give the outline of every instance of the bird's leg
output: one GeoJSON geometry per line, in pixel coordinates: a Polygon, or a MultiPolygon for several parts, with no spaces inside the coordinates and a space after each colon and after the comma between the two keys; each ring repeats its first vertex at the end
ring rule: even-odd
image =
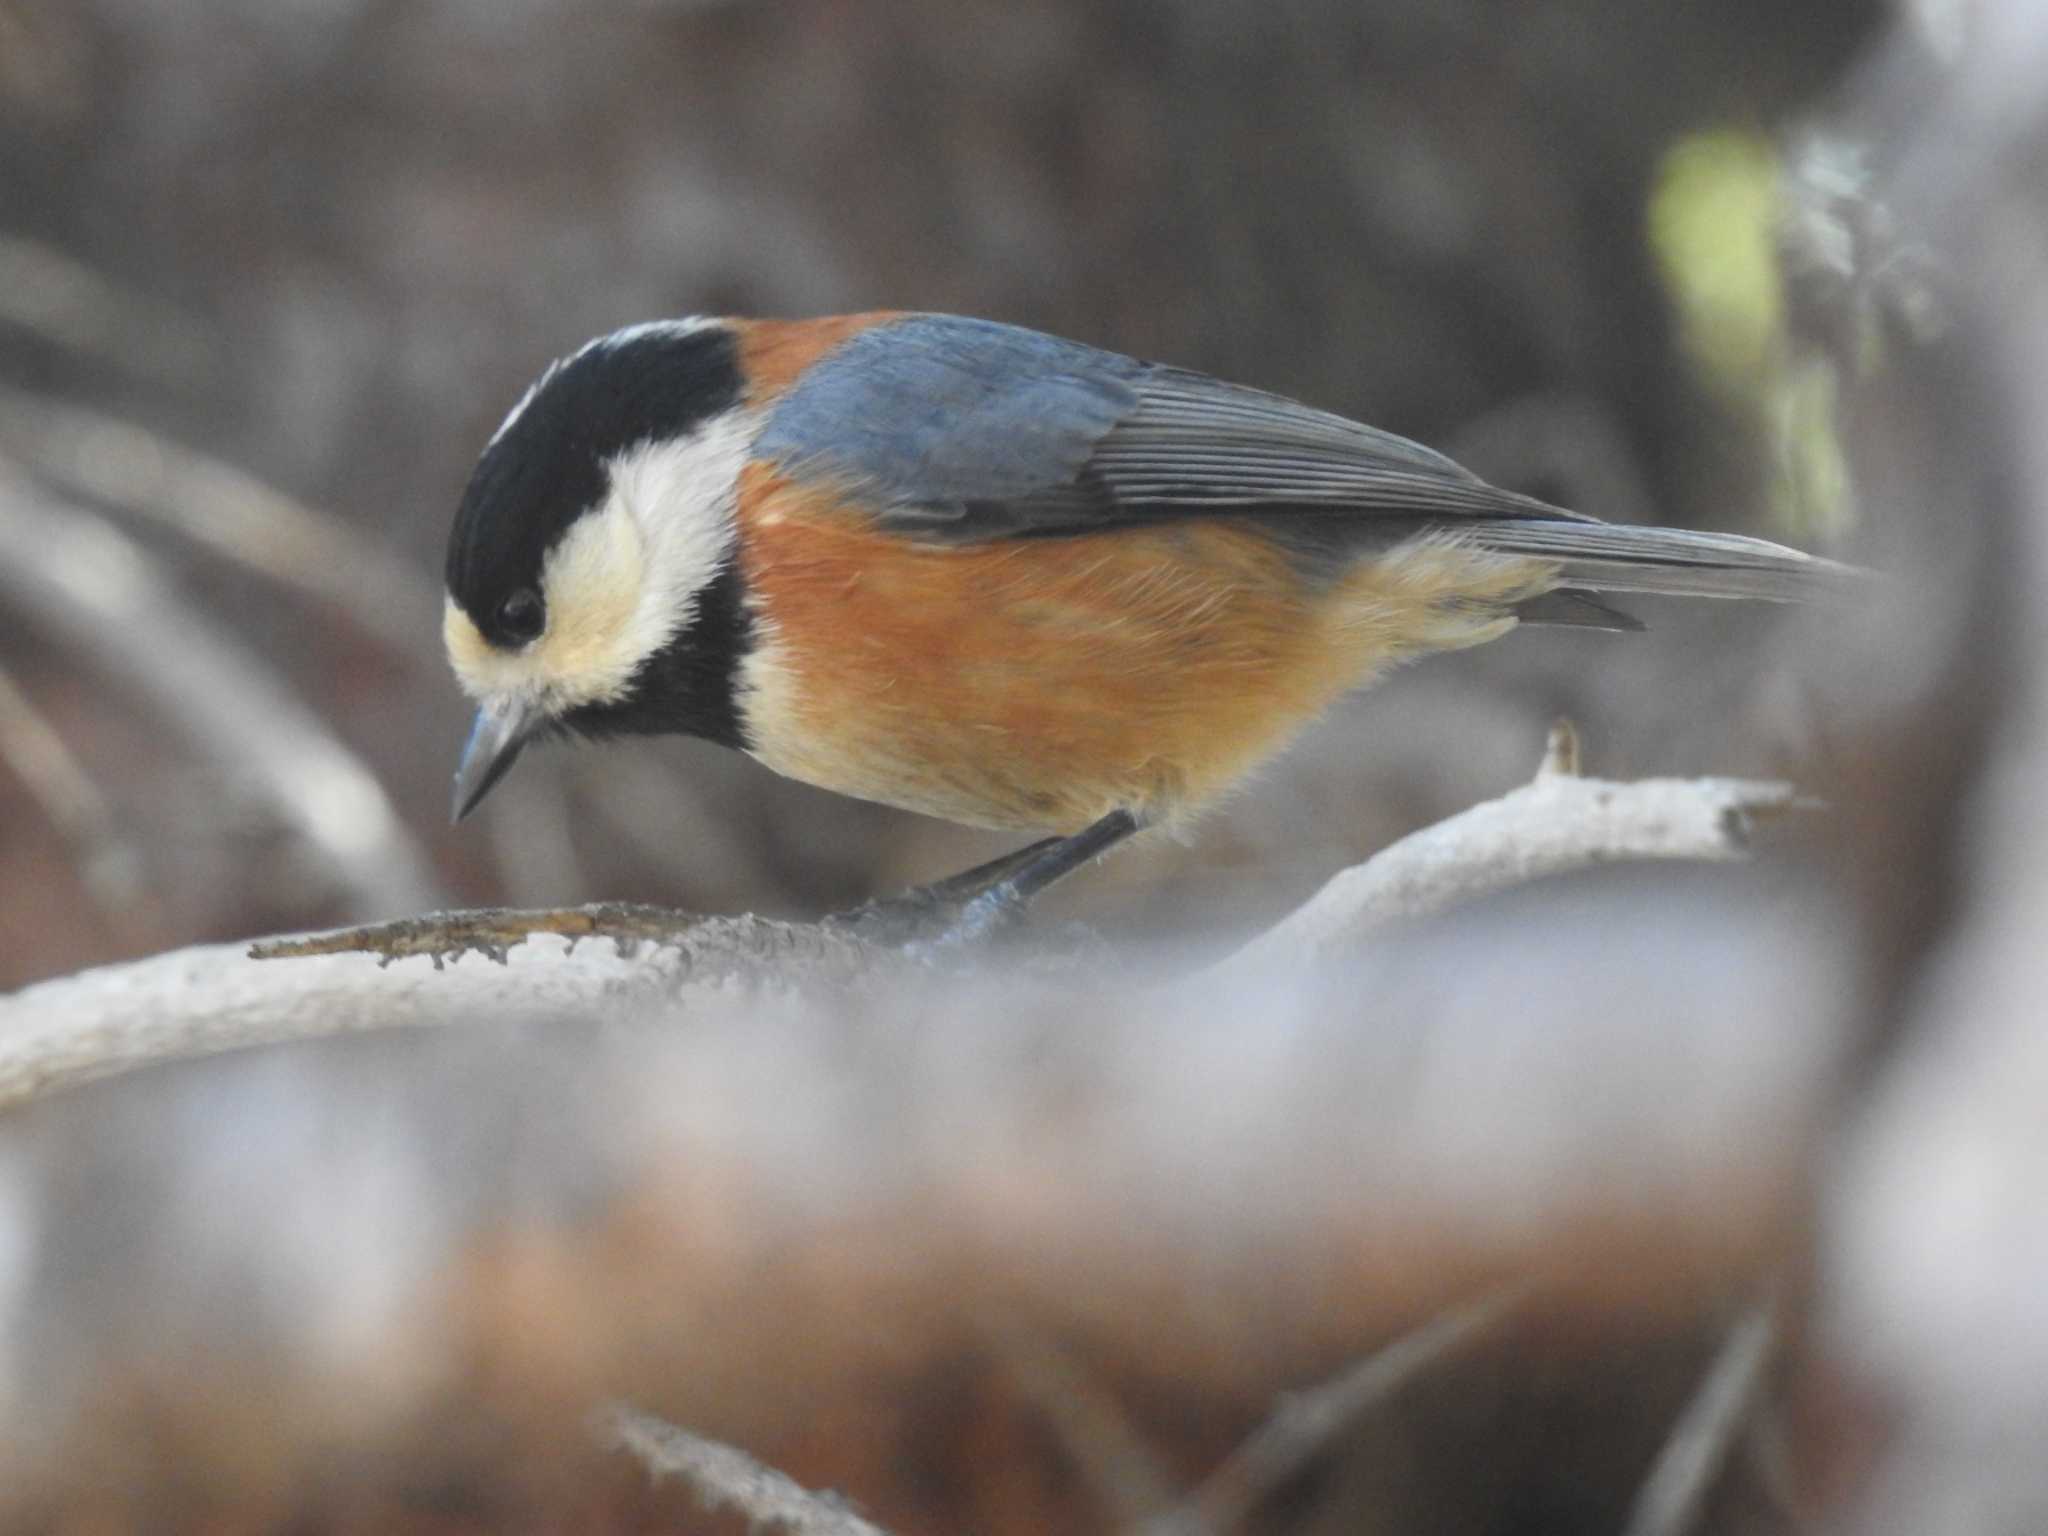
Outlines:
{"type": "Polygon", "coordinates": [[[1022,869],[1037,858],[1062,844],[1067,840],[1056,836],[1045,838],[949,877],[927,884],[905,894],[922,898],[932,905],[950,905],[962,903],[988,890],[1022,869]]]}
{"type": "Polygon", "coordinates": [[[827,921],[845,926],[878,943],[900,943],[924,938],[956,920],[965,905],[1064,841],[1058,837],[1049,837],[954,875],[889,896],[874,898],[848,910],[832,914],[827,921]]]}
{"type": "Polygon", "coordinates": [[[1022,911],[1039,892],[1140,830],[1139,817],[1127,810],[1117,810],[1072,836],[1047,838],[956,875],[891,897],[869,902],[835,918],[880,941],[915,941],[934,937],[951,942],[979,938],[1022,911]]]}
{"type": "Polygon", "coordinates": [[[1135,834],[1142,826],[1135,812],[1119,808],[1072,836],[1046,840],[1020,852],[1030,857],[1020,859],[1015,869],[998,877],[973,900],[995,898],[1001,902],[1024,904],[1058,880],[1135,834]]]}
{"type": "Polygon", "coordinates": [[[1119,808],[1078,833],[1029,850],[1031,856],[962,905],[958,916],[935,942],[950,945],[979,941],[1022,912],[1036,895],[1060,879],[1135,834],[1142,826],[1136,813],[1119,808]]]}

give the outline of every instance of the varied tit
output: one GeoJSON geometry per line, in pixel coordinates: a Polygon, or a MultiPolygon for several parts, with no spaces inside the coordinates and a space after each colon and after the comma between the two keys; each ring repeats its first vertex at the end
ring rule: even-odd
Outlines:
{"type": "Polygon", "coordinates": [[[964,823],[1051,835],[968,880],[1009,905],[1140,828],[1185,819],[1266,761],[1339,696],[1408,657],[1492,641],[1522,623],[1639,629],[1595,595],[1614,592],[1792,599],[1842,568],[1751,537],[1607,524],[1491,485],[1421,445],[1278,396],[1003,324],[931,314],[875,313],[801,321],[694,319],[638,325],[599,339],[547,369],[491,437],[462,500],[448,549],[445,639],[459,682],[480,706],[456,779],[455,815],[471,811],[536,735],[683,732],[745,751],[780,773],[832,790],[964,823]]]}

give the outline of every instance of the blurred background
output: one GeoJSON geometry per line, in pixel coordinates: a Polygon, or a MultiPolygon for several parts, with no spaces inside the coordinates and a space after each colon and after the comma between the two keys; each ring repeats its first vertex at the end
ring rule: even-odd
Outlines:
{"type": "Polygon", "coordinates": [[[2048,1423],[2048,1089],[2038,937],[2048,919],[2048,635],[2037,615],[2048,551],[2048,5],[2031,0],[238,0],[0,0],[0,991],[176,946],[480,903],[556,905],[604,897],[803,918],[992,856],[1005,841],[813,792],[712,747],[674,742],[532,752],[471,823],[446,826],[449,779],[467,719],[437,643],[442,540],[478,448],[541,366],[596,333],[657,315],[927,308],[1001,317],[1289,393],[1444,447],[1492,480],[1608,517],[1747,531],[1868,562],[1890,575],[1862,616],[1642,600],[1645,636],[1537,632],[1420,665],[1342,706],[1187,842],[1134,848],[1058,891],[1054,909],[1116,938],[1242,936],[1394,838],[1526,781],[1556,716],[1577,721],[1597,775],[1783,775],[1831,806],[1742,867],[1634,869],[1535,887],[1315,972],[1162,997],[1119,973],[792,996],[712,986],[545,1026],[373,1033],[168,1067],[25,1102],[19,1050],[63,991],[0,996],[0,1531],[741,1530],[592,1440],[583,1415],[615,1393],[856,1498],[891,1531],[2004,1532],[2048,1528],[2038,1426],[2048,1423]],[[1489,1288],[1539,1277],[1548,1296],[1261,1486],[1240,1518],[1157,1523],[1295,1393],[1489,1288]],[[1707,1502],[1657,1524],[1649,1469],[1711,1374],[1767,1315],[1707,1502]]]}
{"type": "MultiPolygon", "coordinates": [[[[1000,317],[1276,389],[1448,448],[1492,479],[1610,517],[1739,529],[1824,547],[1842,532],[1824,380],[1801,368],[1775,258],[1775,134],[1821,100],[1880,18],[1881,6],[1374,0],[733,1],[729,3],[5,0],[0,15],[0,444],[11,518],[0,630],[0,987],[186,941],[312,926],[447,902],[540,905],[625,896],[711,910],[810,915],[992,855],[1006,842],[805,790],[713,747],[673,743],[535,752],[475,824],[446,827],[447,784],[467,719],[438,646],[439,558],[455,502],[484,438],[545,362],[596,333],[655,315],[929,308],[1000,317]]],[[[1618,774],[1768,769],[1806,752],[1794,682],[1755,661],[1777,613],[1650,602],[1650,638],[1543,634],[1427,665],[1342,709],[1184,849],[1161,845],[1115,861],[1063,896],[1064,909],[1130,927],[1249,926],[1394,836],[1518,781],[1557,713],[1579,719],[1598,769],[1618,774]]]]}

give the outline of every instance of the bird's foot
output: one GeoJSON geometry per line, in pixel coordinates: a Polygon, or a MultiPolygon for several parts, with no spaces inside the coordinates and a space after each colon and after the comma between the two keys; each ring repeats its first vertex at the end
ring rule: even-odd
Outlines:
{"type": "Polygon", "coordinates": [[[932,957],[981,945],[1018,924],[1029,904],[1029,897],[1008,880],[963,889],[957,879],[920,887],[886,898],[878,898],[827,918],[826,922],[869,943],[899,948],[916,957],[932,957]]]}
{"type": "Polygon", "coordinates": [[[952,877],[893,897],[871,902],[829,919],[870,942],[897,946],[928,958],[986,943],[1015,926],[1038,893],[1141,829],[1138,814],[1121,809],[1108,813],[1078,833],[1063,837],[1050,837],[952,877]]]}

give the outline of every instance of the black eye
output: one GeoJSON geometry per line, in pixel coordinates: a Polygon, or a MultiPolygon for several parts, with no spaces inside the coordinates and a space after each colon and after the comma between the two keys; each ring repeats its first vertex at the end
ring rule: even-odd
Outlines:
{"type": "Polygon", "coordinates": [[[522,644],[538,636],[545,627],[545,607],[538,593],[529,588],[521,588],[509,595],[500,605],[497,616],[500,627],[509,639],[522,644]]]}

